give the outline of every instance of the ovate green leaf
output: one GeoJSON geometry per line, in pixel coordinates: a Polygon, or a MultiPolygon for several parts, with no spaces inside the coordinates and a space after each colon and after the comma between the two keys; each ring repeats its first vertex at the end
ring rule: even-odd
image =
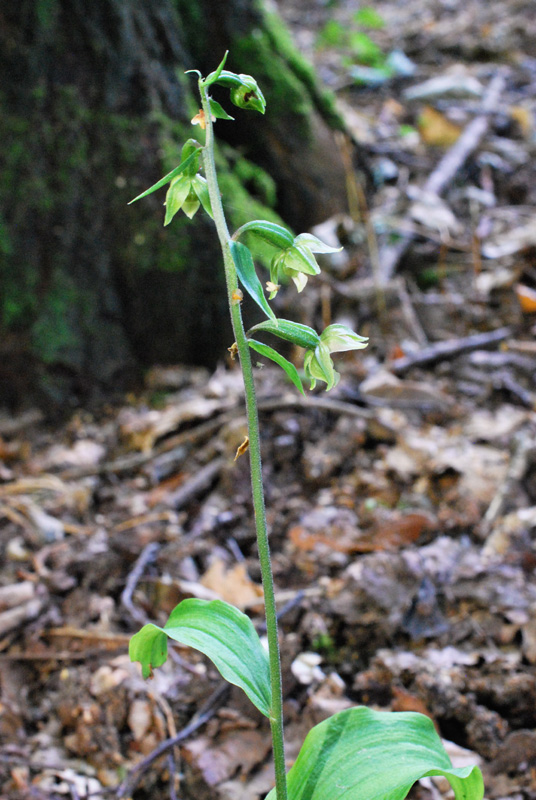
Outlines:
{"type": "Polygon", "coordinates": [[[231,252],[240,282],[250,295],[277,327],[277,321],[274,313],[269,305],[264,293],[262,285],[257,275],[251,253],[247,247],[239,242],[231,241],[230,246],[231,252]]]}
{"type": "Polygon", "coordinates": [[[302,324],[282,319],[278,319],[276,325],[269,321],[262,322],[252,327],[249,332],[255,332],[264,331],[304,348],[314,348],[320,344],[320,338],[314,329],[302,324]]]}
{"type": "MultiPolygon", "coordinates": [[[[445,776],[455,791],[456,800],[481,800],[484,790],[482,776],[477,766],[454,769],[431,720],[426,716],[412,712],[377,712],[364,707],[357,707],[340,712],[313,728],[306,738],[295,764],[288,773],[288,800],[404,800],[415,781],[427,776],[445,776]]],[[[275,790],[271,791],[265,800],[275,800],[275,790]]]]}
{"type": "Polygon", "coordinates": [[[216,119],[234,120],[234,117],[230,116],[220,104],[216,101],[210,98],[209,101],[212,114],[216,119]]]}
{"type": "Polygon", "coordinates": [[[265,716],[269,716],[271,697],[268,657],[250,619],[232,605],[219,600],[209,601],[188,598],[174,608],[164,628],[149,623],[131,638],[129,649],[130,659],[141,663],[143,676],[148,678],[153,667],[161,666],[167,658],[167,638],[195,648],[209,657],[223,677],[229,682],[242,688],[251,701],[265,716]]]}
{"type": "Polygon", "coordinates": [[[301,380],[295,366],[271,347],[252,339],[248,339],[248,344],[253,350],[270,359],[280,366],[301,393],[305,395],[301,380]]]}

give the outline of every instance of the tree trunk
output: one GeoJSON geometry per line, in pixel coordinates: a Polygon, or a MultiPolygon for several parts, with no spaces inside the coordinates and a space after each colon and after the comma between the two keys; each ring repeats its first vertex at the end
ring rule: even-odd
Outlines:
{"type": "MultiPolygon", "coordinates": [[[[168,228],[162,229],[164,190],[130,207],[128,201],[179,163],[182,143],[195,133],[189,122],[196,105],[194,80],[183,71],[196,68],[207,74],[229,48],[229,69],[254,75],[269,101],[266,117],[230,109],[237,122],[218,122],[223,193],[229,204],[233,226],[262,214],[302,230],[344,207],[344,176],[331,131],[339,123],[330,101],[319,89],[309,66],[296,54],[279,19],[254,0],[197,0],[22,0],[7,5],[0,17],[0,135],[2,141],[0,199],[0,274],[1,288],[0,401],[15,402],[38,386],[43,396],[59,402],[121,386],[143,366],[162,361],[213,365],[230,342],[222,273],[212,221],[198,213],[193,224],[178,216],[168,228]]],[[[229,108],[228,99],[215,94],[229,108]]]]}

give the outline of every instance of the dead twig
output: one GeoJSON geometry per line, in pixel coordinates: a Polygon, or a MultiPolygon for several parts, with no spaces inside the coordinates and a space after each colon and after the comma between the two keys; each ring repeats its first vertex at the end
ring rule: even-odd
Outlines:
{"type": "Polygon", "coordinates": [[[148,770],[152,763],[178,744],[188,738],[213,717],[216,712],[226,700],[230,687],[223,681],[212,694],[198,713],[194,715],[191,721],[174,736],[163,742],[133,768],[117,789],[116,795],[119,799],[130,795],[143,774],[148,770]]]}
{"type": "Polygon", "coordinates": [[[141,452],[131,453],[123,457],[95,465],[69,468],[61,472],[62,480],[73,480],[96,475],[118,474],[134,470],[154,461],[161,456],[188,444],[194,445],[200,440],[210,436],[234,418],[234,410],[227,410],[219,413],[216,417],[187,430],[181,432],[166,439],[157,445],[149,452],[141,452]]]}
{"type": "Polygon", "coordinates": [[[145,614],[134,606],[132,599],[133,594],[146,566],[154,561],[160,548],[159,544],[155,542],[150,542],[142,551],[135,563],[133,568],[129,574],[123,591],[121,594],[121,603],[135,621],[142,625],[146,624],[148,620],[145,614]]]}
{"type": "Polygon", "coordinates": [[[224,458],[215,458],[203,467],[181,486],[171,494],[167,502],[176,510],[180,509],[193,499],[208,489],[223,467],[224,462],[224,458]]]}
{"type": "Polygon", "coordinates": [[[35,597],[35,598],[7,610],[0,614],[0,637],[1,637],[13,630],[22,626],[26,623],[36,619],[44,608],[47,597],[35,597]]]}
{"type": "Polygon", "coordinates": [[[480,527],[480,534],[483,538],[487,538],[496,519],[501,515],[508,497],[512,495],[514,488],[523,478],[527,470],[531,455],[536,449],[536,439],[524,427],[515,434],[512,444],[512,455],[505,478],[490,504],[482,520],[480,527]]]}
{"type": "Polygon", "coordinates": [[[427,365],[485,347],[494,345],[506,339],[513,333],[509,327],[504,327],[492,331],[461,338],[456,340],[450,340],[437,342],[416,353],[396,359],[390,364],[390,369],[394,374],[401,375],[413,367],[427,365]]]}
{"type": "MultiPolygon", "coordinates": [[[[504,70],[499,70],[490,83],[482,103],[482,113],[470,122],[453,146],[443,157],[424,185],[422,190],[424,195],[441,195],[470,155],[478,146],[489,127],[491,118],[489,110],[496,107],[505,84],[506,74],[504,70]]],[[[415,235],[409,232],[403,234],[399,242],[393,247],[385,248],[380,254],[381,279],[385,283],[391,278],[399,262],[413,240],[415,235]]]]}
{"type": "Polygon", "coordinates": [[[11,436],[17,434],[21,431],[44,420],[44,416],[43,412],[37,409],[31,409],[14,418],[4,417],[0,417],[0,435],[5,436],[11,436]]]}
{"type": "Polygon", "coordinates": [[[375,415],[369,410],[347,402],[339,400],[334,400],[320,396],[312,396],[304,397],[294,397],[290,396],[286,397],[262,400],[259,401],[259,411],[269,411],[280,410],[284,408],[297,408],[306,409],[314,408],[341,415],[344,414],[370,420],[374,419],[375,415]]]}

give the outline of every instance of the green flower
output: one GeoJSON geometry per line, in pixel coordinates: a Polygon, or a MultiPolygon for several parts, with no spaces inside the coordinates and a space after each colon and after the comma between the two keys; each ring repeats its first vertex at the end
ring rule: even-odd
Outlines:
{"type": "MultiPolygon", "coordinates": [[[[280,250],[271,262],[270,273],[270,280],[275,285],[279,284],[281,275],[285,275],[293,280],[299,293],[303,290],[307,282],[309,275],[319,274],[320,269],[313,253],[331,253],[338,252],[341,248],[334,248],[325,244],[313,235],[305,233],[297,236],[289,247],[280,250]]],[[[271,291],[270,300],[274,297],[277,291],[271,291]]]]}
{"type": "Polygon", "coordinates": [[[164,225],[168,225],[178,211],[182,209],[186,216],[191,219],[195,214],[201,205],[208,214],[213,217],[206,180],[199,174],[192,176],[188,174],[183,174],[172,180],[165,199],[166,211],[164,225]]]}
{"type": "Polygon", "coordinates": [[[304,360],[304,369],[306,377],[311,380],[311,390],[315,387],[317,379],[326,382],[328,390],[336,386],[340,378],[339,373],[335,370],[330,353],[363,349],[368,345],[368,338],[360,336],[342,324],[332,324],[326,328],[320,336],[320,341],[316,347],[307,350],[304,360]]]}

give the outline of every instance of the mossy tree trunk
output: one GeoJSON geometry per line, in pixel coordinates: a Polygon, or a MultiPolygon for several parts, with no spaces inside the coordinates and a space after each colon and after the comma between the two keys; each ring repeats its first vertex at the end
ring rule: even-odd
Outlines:
{"type": "Polygon", "coordinates": [[[177,217],[169,228],[162,229],[163,192],[129,208],[126,202],[179,162],[182,143],[193,133],[189,121],[198,107],[186,69],[212,70],[226,49],[231,49],[229,68],[255,75],[269,100],[268,113],[263,120],[242,112],[236,123],[218,123],[223,193],[231,198],[232,222],[237,225],[258,215],[281,217],[292,227],[304,229],[344,206],[342,167],[331,134],[338,121],[329,99],[320,92],[310,69],[295,52],[280,21],[256,0],[197,0],[20,0],[5,7],[0,28],[0,135],[2,143],[0,154],[0,401],[17,401],[38,386],[42,395],[58,402],[121,386],[143,366],[157,362],[212,364],[223,354],[228,327],[223,281],[212,223],[198,214],[193,224],[177,217]]]}

